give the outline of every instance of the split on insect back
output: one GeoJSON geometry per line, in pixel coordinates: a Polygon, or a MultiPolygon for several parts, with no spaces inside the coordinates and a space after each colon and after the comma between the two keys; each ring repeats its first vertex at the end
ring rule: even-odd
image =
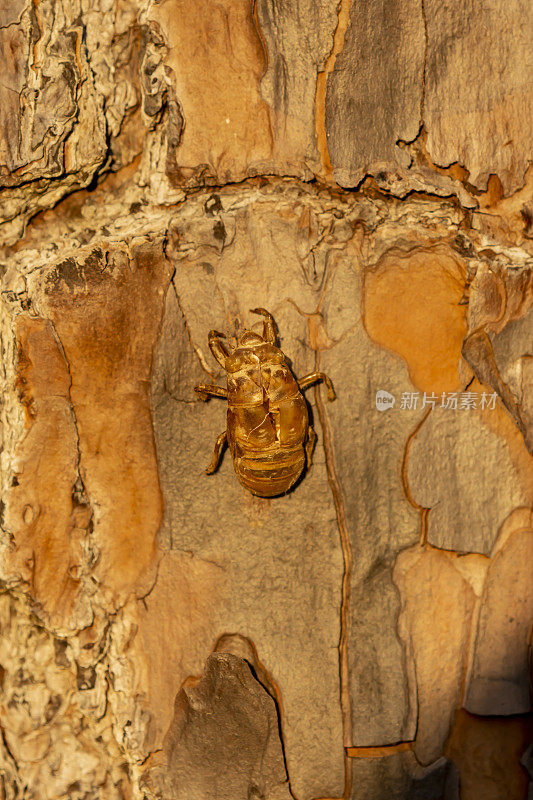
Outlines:
{"type": "Polygon", "coordinates": [[[325,382],[330,402],[336,397],[330,377],[320,372],[314,372],[298,380],[293,376],[284,354],[276,345],[276,333],[274,319],[263,307],[250,310],[264,317],[262,335],[246,329],[239,338],[235,349],[230,352],[222,340],[225,335],[213,330],[208,335],[209,346],[214,357],[227,373],[227,388],[205,384],[196,385],[195,390],[201,400],[207,401],[209,397],[227,398],[227,428],[216,440],[213,457],[205,473],[212,474],[219,466],[225,442],[229,446],[237,476],[242,485],[254,494],[263,497],[272,497],[286,493],[297,481],[306,465],[310,467],[316,434],[309,422],[307,407],[301,391],[318,382],[325,382]]]}

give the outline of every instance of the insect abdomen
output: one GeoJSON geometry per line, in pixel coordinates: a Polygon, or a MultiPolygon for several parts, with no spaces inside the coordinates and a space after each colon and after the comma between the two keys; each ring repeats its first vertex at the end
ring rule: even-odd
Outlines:
{"type": "Polygon", "coordinates": [[[242,485],[254,494],[264,497],[270,497],[282,494],[289,490],[298,479],[305,465],[305,457],[304,450],[301,446],[290,450],[276,449],[269,453],[246,452],[234,458],[234,465],[237,476],[242,485]]]}

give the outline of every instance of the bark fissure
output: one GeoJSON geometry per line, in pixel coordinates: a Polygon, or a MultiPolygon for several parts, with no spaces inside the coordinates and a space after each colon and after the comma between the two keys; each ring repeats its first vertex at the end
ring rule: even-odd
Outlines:
{"type": "MultiPolygon", "coordinates": [[[[341,486],[339,481],[335,464],[332,435],[327,412],[318,386],[315,386],[315,399],[323,437],[323,445],[326,458],[326,469],[334,502],[344,565],[341,592],[339,654],[339,662],[341,695],[340,700],[343,717],[344,741],[352,741],[352,713],[349,684],[348,640],[349,632],[349,610],[353,557],[341,486]]],[[[345,786],[344,798],[350,797],[352,777],[349,761],[346,761],[345,786]]],[[[321,371],[320,354],[317,350],[315,357],[315,371],[321,371]]]]}

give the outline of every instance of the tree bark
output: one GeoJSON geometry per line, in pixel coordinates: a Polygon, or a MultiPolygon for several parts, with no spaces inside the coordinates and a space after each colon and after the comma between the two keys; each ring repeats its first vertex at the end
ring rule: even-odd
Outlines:
{"type": "Polygon", "coordinates": [[[180,0],[43,0],[0,3],[0,240],[2,377],[0,669],[0,800],[182,800],[333,800],[526,798],[532,769],[527,753],[532,734],[530,645],[533,614],[533,241],[531,4],[515,0],[484,4],[334,0],[209,0],[200,6],[180,0]],[[334,382],[336,401],[319,385],[305,393],[312,425],[318,436],[311,463],[291,492],[275,498],[256,497],[239,484],[228,450],[214,474],[204,474],[226,421],[226,399],[200,402],[193,388],[201,382],[225,387],[226,373],[209,352],[208,332],[221,331],[232,350],[245,329],[262,330],[256,307],[272,312],[280,346],[297,378],[319,370],[334,382]]]}

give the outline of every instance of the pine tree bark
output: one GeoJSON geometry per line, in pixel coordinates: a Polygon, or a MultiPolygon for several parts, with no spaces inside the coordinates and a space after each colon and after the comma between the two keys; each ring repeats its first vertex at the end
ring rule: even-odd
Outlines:
{"type": "Polygon", "coordinates": [[[39,0],[0,2],[0,240],[2,377],[0,667],[0,799],[331,800],[526,798],[530,779],[533,522],[533,189],[531,5],[517,0],[484,4],[334,0],[209,0],[200,7],[182,0],[39,0]],[[257,306],[273,313],[281,346],[297,378],[317,370],[331,376],[338,399],[330,403],[320,385],[306,395],[317,442],[312,463],[292,492],[277,498],[256,498],[238,483],[228,451],[215,475],[204,474],[226,420],[225,401],[197,402],[195,384],[224,384],[224,372],[208,350],[209,330],[225,332],[230,346],[257,321],[257,306]]]}

